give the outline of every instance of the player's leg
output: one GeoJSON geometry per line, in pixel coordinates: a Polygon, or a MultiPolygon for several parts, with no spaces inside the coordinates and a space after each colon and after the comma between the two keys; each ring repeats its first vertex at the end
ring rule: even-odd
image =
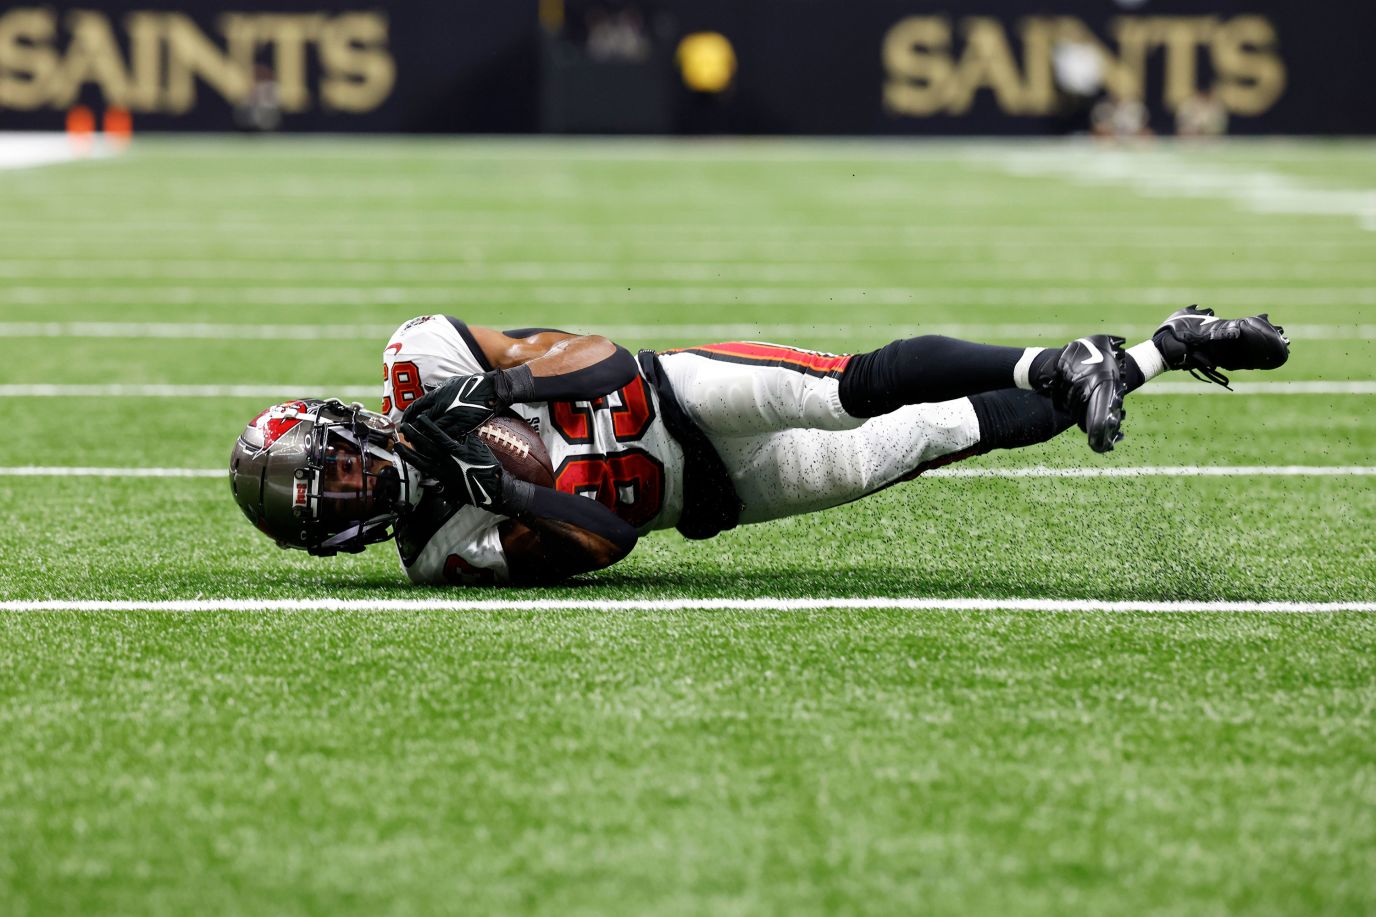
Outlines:
{"type": "Polygon", "coordinates": [[[1124,358],[1121,338],[1099,335],[1078,339],[1059,349],[1035,347],[1015,348],[972,343],[939,336],[927,336],[895,341],[881,349],[852,357],[838,387],[843,408],[851,415],[864,417],[881,416],[906,404],[948,399],[1013,388],[1030,390],[1049,396],[1056,406],[1068,412],[1086,433],[1093,450],[1106,453],[1121,436],[1124,358]]]}
{"type": "Polygon", "coordinates": [[[926,335],[894,341],[876,350],[854,355],[847,365],[840,385],[843,404],[853,416],[868,417],[883,415],[907,404],[945,401],[982,392],[1013,388],[1034,389],[1040,379],[1049,382],[1060,350],[1040,347],[1026,348],[981,344],[938,335],[926,335]]]}
{"type": "Polygon", "coordinates": [[[668,351],[660,360],[681,403],[696,424],[712,437],[750,436],[796,428],[845,431],[906,404],[950,400],[958,396],[1016,388],[1047,394],[1054,405],[1087,432],[1096,451],[1107,451],[1120,436],[1123,395],[1165,369],[1188,369],[1219,382],[1218,369],[1273,368],[1284,363],[1289,349],[1281,330],[1262,316],[1233,320],[1216,320],[1210,311],[1191,307],[1172,314],[1151,339],[1123,353],[1120,340],[1104,335],[1082,338],[1060,349],[999,347],[930,336],[898,341],[872,352],[843,357],[775,345],[739,342],[668,351]]]}
{"type": "Polygon", "coordinates": [[[1090,436],[1091,445],[1104,452],[1116,439],[1121,411],[1122,340],[1102,335],[1078,340],[1060,349],[998,347],[931,335],[898,341],[878,350],[852,356],[839,356],[768,344],[733,342],[669,351],[659,358],[681,403],[694,422],[711,436],[749,436],[795,428],[851,430],[870,418],[886,414],[905,404],[938,402],[984,391],[1021,387],[1045,393],[1072,414],[1090,436]]]}
{"type": "MultiPolygon", "coordinates": [[[[732,478],[743,505],[741,522],[750,523],[820,510],[852,501],[936,467],[998,449],[1021,448],[1048,441],[1076,424],[1075,416],[1046,397],[1030,390],[1010,388],[940,403],[903,406],[849,431],[795,429],[753,437],[713,437],[713,441],[732,478]]],[[[1149,339],[1124,353],[1123,385],[1129,392],[1169,369],[1155,343],[1149,339]]]]}
{"type": "MultiPolygon", "coordinates": [[[[861,498],[925,468],[951,461],[978,450],[980,435],[978,418],[969,398],[940,403],[906,406],[849,431],[794,429],[758,436],[715,439],[714,444],[730,475],[742,504],[741,523],[748,524],[825,509],[861,498]]],[[[1032,393],[1023,393],[1047,403],[1051,402],[1032,393]]]]}
{"type": "MultiPolygon", "coordinates": [[[[1005,387],[1003,391],[990,391],[971,396],[969,401],[980,424],[980,447],[970,454],[982,454],[997,449],[1018,449],[1044,442],[1076,425],[1076,416],[1038,393],[1005,387]]],[[[1146,340],[1127,348],[1123,355],[1123,394],[1137,390],[1153,379],[1170,369],[1155,340],[1146,340]]]]}
{"type": "MultiPolygon", "coordinates": [[[[980,454],[997,449],[1019,448],[1044,442],[1077,424],[1075,415],[1035,392],[1019,389],[1007,389],[999,391],[982,393],[969,397],[980,426],[980,447],[971,454],[980,454]]],[[[1149,340],[1125,350],[1122,368],[1122,378],[1124,395],[1137,389],[1169,368],[1153,341],[1149,340]]]]}
{"type": "MultiPolygon", "coordinates": [[[[1098,338],[1081,339],[1058,351],[1027,348],[1014,368],[1014,386],[1050,394],[1058,411],[1050,412],[1032,399],[1002,399],[1011,405],[1007,411],[994,406],[991,411],[1008,415],[1011,427],[1025,426],[1028,420],[1058,415],[1060,430],[1068,426],[1067,415],[1085,430],[1095,451],[1108,451],[1121,436],[1122,397],[1165,369],[1187,369],[1197,377],[1227,386],[1227,379],[1218,369],[1273,369],[1288,360],[1288,339],[1266,314],[1240,319],[1218,319],[1211,310],[1192,306],[1173,312],[1149,340],[1133,347],[1119,359],[1120,388],[1114,392],[1091,361],[1103,347],[1098,338]]],[[[851,415],[881,414],[910,399],[914,393],[972,394],[963,388],[999,378],[999,360],[1008,361],[1012,348],[997,348],[938,338],[919,338],[895,342],[873,353],[857,355],[849,363],[838,389],[843,406],[851,415]],[[956,363],[969,367],[960,371],[956,363]]],[[[1029,435],[1040,436],[1044,424],[1032,423],[1029,435]]]]}
{"type": "Polygon", "coordinates": [[[841,405],[839,390],[841,376],[851,357],[754,342],[731,342],[671,351],[660,354],[660,364],[680,404],[695,424],[711,438],[747,436],[798,428],[842,430],[859,427],[866,419],[848,414],[841,405]]]}

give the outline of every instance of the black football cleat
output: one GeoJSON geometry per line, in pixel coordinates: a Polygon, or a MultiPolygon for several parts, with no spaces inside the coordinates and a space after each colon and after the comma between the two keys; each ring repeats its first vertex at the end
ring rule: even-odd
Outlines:
{"type": "Polygon", "coordinates": [[[1189,370],[1196,378],[1229,387],[1229,379],[1217,370],[1273,369],[1283,365],[1289,357],[1289,341],[1282,327],[1272,324],[1267,314],[1238,319],[1225,320],[1215,317],[1213,310],[1192,305],[1171,314],[1154,333],[1153,341],[1169,368],[1189,370]]]}
{"type": "Polygon", "coordinates": [[[1120,429],[1124,415],[1123,402],[1125,391],[1123,372],[1126,356],[1123,350],[1124,338],[1108,335],[1095,335],[1073,341],[1064,348],[1057,359],[1046,389],[1056,406],[1071,413],[1082,430],[1087,433],[1090,447],[1098,453],[1110,452],[1123,437],[1120,429]]]}

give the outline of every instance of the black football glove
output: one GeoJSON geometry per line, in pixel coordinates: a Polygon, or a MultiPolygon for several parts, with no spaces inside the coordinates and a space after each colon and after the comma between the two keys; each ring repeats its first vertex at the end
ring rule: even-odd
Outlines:
{"type": "Polygon", "coordinates": [[[475,435],[466,435],[454,440],[428,416],[422,415],[413,423],[403,422],[399,430],[407,442],[398,442],[397,450],[404,460],[427,476],[440,482],[446,493],[457,501],[499,513],[503,504],[504,471],[490,448],[475,435]]]}
{"type": "Polygon", "coordinates": [[[461,437],[476,429],[510,404],[509,391],[501,392],[502,375],[499,370],[486,373],[452,378],[408,406],[404,412],[403,423],[415,423],[422,416],[431,418],[443,432],[454,438],[461,437]]]}

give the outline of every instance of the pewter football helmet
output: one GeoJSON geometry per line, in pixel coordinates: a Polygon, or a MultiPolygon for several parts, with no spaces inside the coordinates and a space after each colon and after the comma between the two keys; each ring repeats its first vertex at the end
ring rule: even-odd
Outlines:
{"type": "Polygon", "coordinates": [[[230,457],[230,484],[237,503],[253,524],[283,548],[303,549],[316,556],[360,552],[369,544],[386,540],[399,513],[406,509],[409,485],[406,467],[391,447],[395,436],[393,425],[385,416],[331,399],[302,399],[271,406],[251,421],[236,442],[230,457]]]}

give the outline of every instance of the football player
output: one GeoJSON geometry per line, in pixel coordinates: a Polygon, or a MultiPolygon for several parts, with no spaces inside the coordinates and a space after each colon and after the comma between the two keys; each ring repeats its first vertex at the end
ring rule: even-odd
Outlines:
{"type": "Polygon", "coordinates": [[[1124,395],[1171,368],[1227,386],[1222,370],[1275,368],[1287,361],[1289,340],[1264,315],[1226,321],[1193,306],[1170,315],[1150,339],[1125,350],[1123,338],[1094,334],[1056,349],[991,346],[932,335],[905,339],[867,353],[835,355],[763,343],[733,342],[633,354],[603,337],[536,328],[496,331],[437,314],[403,323],[385,347],[382,413],[313,398],[272,406],[252,421],[232,449],[230,476],[234,496],[247,517],[280,545],[322,555],[355,551],[394,536],[408,578],[421,584],[543,584],[610,565],[627,555],[643,532],[672,527],[688,538],[708,538],[736,526],[835,507],[974,454],[1038,444],[1078,424],[1094,451],[1108,452],[1120,438],[1124,395]],[[514,413],[535,431],[550,455],[554,487],[539,486],[507,472],[475,431],[498,413],[514,413]]]}

